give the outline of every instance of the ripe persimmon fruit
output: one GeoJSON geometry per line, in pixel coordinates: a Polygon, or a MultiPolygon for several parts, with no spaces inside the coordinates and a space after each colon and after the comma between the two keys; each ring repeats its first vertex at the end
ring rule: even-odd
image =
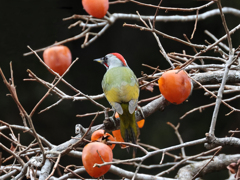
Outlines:
{"type": "Polygon", "coordinates": [[[109,1],[107,0],[82,0],[82,3],[83,7],[86,11],[86,12],[94,17],[99,18],[103,18],[106,14],[108,10],[109,6],[109,1]]]}
{"type": "Polygon", "coordinates": [[[98,129],[100,130],[97,130],[92,133],[91,140],[92,142],[97,141],[103,137],[104,135],[104,130],[102,129],[98,129]]]}
{"type": "Polygon", "coordinates": [[[111,165],[108,165],[100,167],[93,167],[95,163],[100,164],[102,164],[103,162],[112,162],[113,156],[112,150],[110,147],[103,143],[99,142],[91,142],[84,147],[82,153],[82,162],[88,174],[92,177],[97,178],[104,175],[110,169],[111,165]],[[102,160],[103,158],[103,161],[102,160]]]}
{"type": "MultiPolygon", "coordinates": [[[[92,142],[96,141],[100,142],[104,141],[102,142],[107,141],[116,141],[116,140],[112,135],[108,133],[104,133],[104,130],[102,129],[98,129],[100,130],[97,130],[92,133],[91,140],[92,142]]],[[[108,146],[112,149],[114,149],[115,145],[116,144],[108,144],[108,146]]]]}
{"type": "Polygon", "coordinates": [[[180,104],[186,100],[189,96],[191,93],[192,89],[192,85],[191,80],[187,74],[184,70],[174,69],[176,70],[171,70],[164,72],[158,81],[160,91],[164,97],[165,99],[174,104],[180,104]]]}
{"type": "Polygon", "coordinates": [[[68,47],[61,45],[57,46],[55,46],[47,48],[43,53],[43,59],[46,64],[54,71],[61,75],[66,71],[71,64],[72,60],[72,56],[70,51],[68,47]]]}
{"type": "MultiPolygon", "coordinates": [[[[112,131],[113,136],[115,137],[117,142],[124,142],[124,139],[122,138],[120,129],[112,131]]],[[[121,145],[122,148],[125,148],[127,146],[125,145],[121,145]]]]}
{"type": "Polygon", "coordinates": [[[142,128],[143,127],[145,123],[145,119],[143,119],[137,122],[139,128],[142,128]]]}

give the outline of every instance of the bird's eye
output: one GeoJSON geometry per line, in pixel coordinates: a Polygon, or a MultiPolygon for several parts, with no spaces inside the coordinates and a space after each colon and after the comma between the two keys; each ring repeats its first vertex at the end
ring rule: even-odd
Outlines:
{"type": "Polygon", "coordinates": [[[106,56],[103,58],[104,62],[107,62],[108,58],[106,56]]]}

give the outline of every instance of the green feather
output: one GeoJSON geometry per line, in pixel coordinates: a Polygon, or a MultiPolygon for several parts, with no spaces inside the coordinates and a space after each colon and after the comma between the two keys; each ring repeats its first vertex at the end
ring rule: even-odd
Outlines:
{"type": "Polygon", "coordinates": [[[120,121],[120,126],[121,134],[125,142],[127,142],[131,141],[131,142],[136,144],[137,138],[139,134],[139,130],[135,119],[135,110],[134,113],[130,114],[128,110],[128,104],[126,103],[122,103],[121,106],[123,110],[123,114],[121,116],[119,113],[120,121]]]}

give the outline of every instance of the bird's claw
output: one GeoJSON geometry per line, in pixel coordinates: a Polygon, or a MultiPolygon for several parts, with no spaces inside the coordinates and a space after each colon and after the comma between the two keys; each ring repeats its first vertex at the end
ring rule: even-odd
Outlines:
{"type": "Polygon", "coordinates": [[[112,123],[113,121],[114,127],[116,127],[116,123],[114,118],[114,114],[113,116],[109,117],[109,119],[112,123]]]}
{"type": "Polygon", "coordinates": [[[114,121],[116,121],[113,117],[109,117],[103,121],[103,123],[105,127],[105,129],[116,129],[116,122],[114,121]]]}
{"type": "Polygon", "coordinates": [[[143,118],[144,120],[145,118],[145,116],[143,111],[141,107],[139,106],[137,106],[137,109],[140,113],[143,118]]]}

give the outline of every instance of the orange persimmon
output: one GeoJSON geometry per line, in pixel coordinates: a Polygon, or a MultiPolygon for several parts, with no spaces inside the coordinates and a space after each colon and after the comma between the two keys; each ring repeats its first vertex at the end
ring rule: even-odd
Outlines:
{"type": "Polygon", "coordinates": [[[99,142],[91,142],[84,147],[82,153],[82,161],[85,168],[88,174],[92,177],[97,178],[104,175],[110,169],[111,165],[108,165],[100,167],[93,167],[95,163],[100,164],[102,164],[104,160],[104,162],[112,162],[113,156],[112,150],[110,147],[103,143],[99,142]]]}
{"type": "Polygon", "coordinates": [[[72,56],[70,51],[68,47],[61,45],[57,46],[54,46],[46,49],[43,53],[43,59],[46,64],[54,71],[61,75],[66,71],[71,64],[72,60],[72,56]]]}
{"type": "Polygon", "coordinates": [[[83,7],[86,11],[86,12],[94,17],[99,18],[103,18],[107,12],[109,7],[109,1],[107,0],[82,0],[82,3],[83,7]]]}
{"type": "Polygon", "coordinates": [[[192,85],[191,80],[187,74],[184,70],[179,71],[179,69],[175,69],[177,70],[171,70],[164,72],[158,81],[160,91],[166,100],[167,100],[172,103],[176,104],[180,104],[186,100],[189,96],[191,93],[192,89],[192,85]]]}
{"type": "MultiPolygon", "coordinates": [[[[124,142],[123,138],[122,138],[120,129],[112,131],[113,136],[115,137],[117,142],[124,142]]],[[[123,148],[127,146],[125,145],[121,145],[122,148],[123,146],[123,148]]]]}
{"type": "Polygon", "coordinates": [[[145,123],[145,119],[143,119],[137,122],[139,128],[142,128],[143,127],[145,123]]]}
{"type": "MultiPolygon", "coordinates": [[[[112,135],[108,133],[104,133],[104,130],[102,129],[98,129],[100,130],[97,130],[92,133],[91,140],[92,142],[96,141],[100,142],[105,141],[116,141],[116,140],[112,135]]],[[[108,144],[108,146],[112,149],[114,149],[115,145],[116,144],[108,144]]]]}

